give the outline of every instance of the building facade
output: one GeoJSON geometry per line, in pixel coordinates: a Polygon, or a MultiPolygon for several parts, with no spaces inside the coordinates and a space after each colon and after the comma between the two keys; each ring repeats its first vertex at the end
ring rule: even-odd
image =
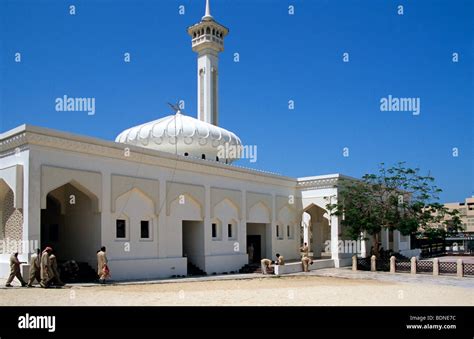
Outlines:
{"type": "Polygon", "coordinates": [[[127,129],[118,135],[114,142],[33,126],[23,125],[0,134],[0,242],[3,247],[0,256],[0,276],[9,275],[9,254],[18,250],[21,261],[27,261],[36,248],[53,247],[61,260],[73,259],[96,268],[96,252],[102,245],[106,246],[113,280],[156,278],[186,275],[191,264],[208,274],[237,271],[250,262],[257,262],[262,258],[274,258],[278,252],[288,260],[300,261],[302,215],[306,215],[305,235],[315,257],[328,257],[336,267],[350,264],[351,253],[341,252],[339,244],[342,239],[341,219],[327,214],[326,204],[337,201],[339,174],[310,177],[298,179],[231,165],[238,155],[221,154],[222,147],[239,147],[243,144],[235,134],[218,126],[218,53],[223,50],[223,40],[229,30],[213,20],[207,0],[205,15],[199,23],[188,28],[193,48],[198,54],[198,118],[187,116],[176,106],[176,114],[127,129]]]}
{"type": "Polygon", "coordinates": [[[457,210],[461,213],[459,215],[462,225],[463,230],[456,234],[452,234],[445,238],[446,246],[445,250],[449,253],[458,254],[463,254],[472,255],[474,252],[474,197],[467,197],[464,202],[446,203],[443,205],[450,210],[457,210]]]}
{"type": "Polygon", "coordinates": [[[462,224],[463,228],[463,232],[474,233],[474,197],[467,197],[464,202],[449,203],[445,203],[444,206],[450,210],[458,210],[460,213],[460,217],[462,224]]]}

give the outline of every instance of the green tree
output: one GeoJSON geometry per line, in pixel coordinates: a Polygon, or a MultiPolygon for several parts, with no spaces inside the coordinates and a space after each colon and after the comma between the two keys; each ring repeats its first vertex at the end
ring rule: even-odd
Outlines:
{"type": "Polygon", "coordinates": [[[442,205],[436,202],[441,191],[434,183],[434,179],[430,174],[422,175],[419,168],[407,168],[404,162],[399,162],[395,166],[388,168],[382,163],[377,174],[365,174],[361,180],[343,180],[339,188],[339,195],[337,203],[327,205],[328,210],[333,214],[341,217],[345,235],[355,240],[360,238],[362,233],[372,237],[375,255],[379,257],[380,232],[385,229],[393,231],[398,230],[403,235],[409,235],[418,232],[430,232],[434,226],[442,224],[445,216],[452,215],[451,222],[455,228],[460,219],[455,212],[449,211],[442,205]]]}

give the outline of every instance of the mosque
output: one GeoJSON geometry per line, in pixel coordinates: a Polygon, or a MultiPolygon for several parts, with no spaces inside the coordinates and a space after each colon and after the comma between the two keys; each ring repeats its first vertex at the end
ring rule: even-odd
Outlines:
{"type": "MultiPolygon", "coordinates": [[[[186,275],[190,269],[198,269],[209,274],[238,271],[250,262],[258,263],[261,258],[275,258],[276,253],[282,254],[288,261],[300,259],[300,247],[304,238],[315,258],[320,258],[334,267],[350,265],[352,253],[343,253],[338,245],[342,237],[340,217],[329,215],[325,205],[338,199],[338,181],[348,177],[338,174],[293,178],[231,165],[239,156],[239,152],[222,152],[223,147],[240,149],[242,142],[236,134],[219,126],[219,73],[218,56],[224,49],[224,40],[229,30],[215,20],[206,1],[205,14],[200,21],[186,29],[191,38],[193,52],[197,52],[197,118],[184,114],[176,105],[174,114],[127,129],[111,141],[28,125],[22,125],[0,134],[0,240],[5,245],[0,257],[0,276],[8,276],[10,251],[4,249],[7,242],[35,243],[40,247],[51,246],[56,249],[59,258],[77,260],[96,268],[96,252],[102,245],[106,246],[113,280],[157,278],[186,275]]],[[[410,249],[409,238],[394,232],[382,236],[384,247],[400,251],[410,249]]],[[[27,261],[33,249],[20,251],[20,261],[27,261]]],[[[366,249],[363,243],[360,255],[365,255],[366,249]]]]}

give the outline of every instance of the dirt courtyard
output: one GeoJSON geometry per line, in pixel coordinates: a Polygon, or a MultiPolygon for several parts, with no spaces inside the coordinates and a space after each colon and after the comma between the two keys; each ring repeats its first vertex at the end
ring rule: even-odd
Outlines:
{"type": "Polygon", "coordinates": [[[472,288],[428,284],[378,281],[361,279],[354,280],[332,277],[308,276],[282,277],[211,281],[160,283],[124,284],[100,286],[69,286],[59,289],[23,288],[0,289],[0,306],[180,306],[332,306],[447,306],[474,305],[474,294],[472,288]]]}

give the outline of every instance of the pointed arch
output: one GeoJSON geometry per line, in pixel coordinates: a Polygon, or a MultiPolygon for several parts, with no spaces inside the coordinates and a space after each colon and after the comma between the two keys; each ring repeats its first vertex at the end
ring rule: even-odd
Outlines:
{"type": "Polygon", "coordinates": [[[203,220],[203,215],[202,206],[196,198],[192,195],[188,193],[179,194],[175,199],[171,201],[169,209],[169,214],[177,217],[183,220],[203,220]]]}
{"type": "Polygon", "coordinates": [[[129,200],[131,196],[131,195],[136,194],[140,196],[143,201],[147,202],[151,207],[154,215],[156,212],[155,207],[155,203],[152,197],[150,197],[147,193],[140,189],[136,187],[133,187],[133,188],[119,195],[115,200],[114,204],[116,207],[118,201],[126,196],[129,200]]]}
{"type": "Polygon", "coordinates": [[[249,210],[249,213],[247,217],[247,222],[258,223],[270,223],[271,221],[271,211],[269,207],[262,201],[259,201],[253,205],[249,210]]]}
{"type": "Polygon", "coordinates": [[[101,212],[102,182],[102,178],[101,173],[88,171],[48,166],[42,166],[41,175],[41,209],[46,209],[46,197],[50,192],[55,190],[68,184],[72,185],[76,189],[87,196],[93,203],[94,212],[101,212]]]}
{"type": "Polygon", "coordinates": [[[239,218],[240,212],[239,207],[235,202],[230,199],[226,197],[226,198],[223,199],[216,203],[213,209],[213,215],[219,217],[221,217],[224,221],[232,218],[237,219],[239,218]]]}

